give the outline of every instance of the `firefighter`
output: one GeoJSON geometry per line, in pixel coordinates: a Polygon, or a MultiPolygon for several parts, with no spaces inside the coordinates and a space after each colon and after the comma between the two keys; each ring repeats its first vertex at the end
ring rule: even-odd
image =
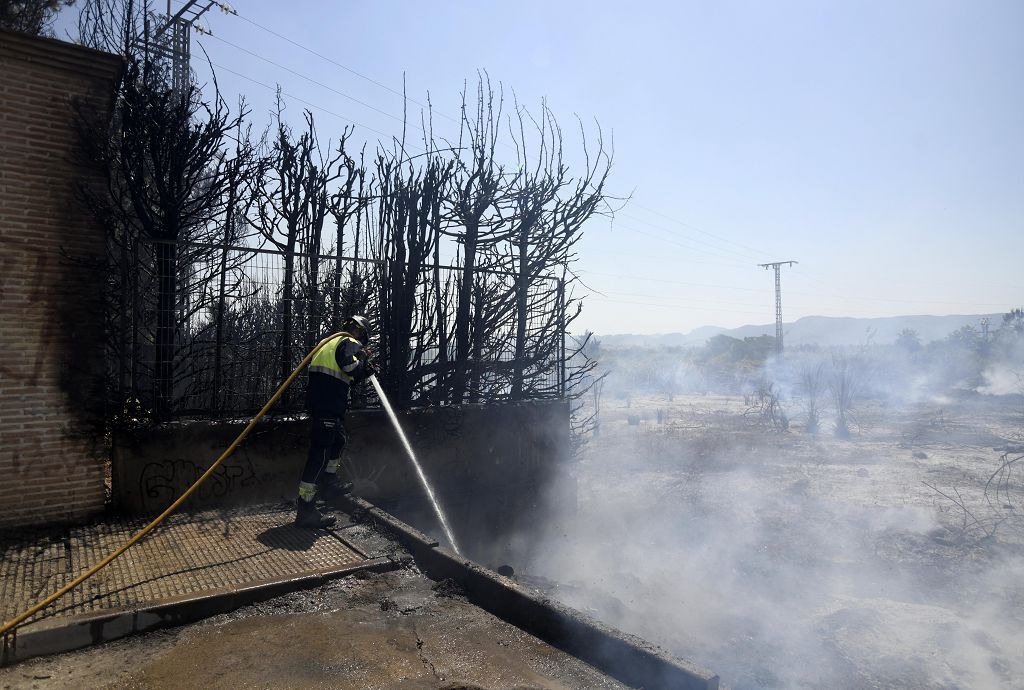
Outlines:
{"type": "Polygon", "coordinates": [[[337,475],[347,438],[343,422],[348,403],[350,386],[378,372],[370,360],[370,352],[367,347],[370,335],[369,321],[363,316],[351,316],[343,324],[343,332],[333,338],[319,350],[310,363],[306,399],[306,407],[311,423],[311,441],[307,460],[299,486],[296,523],[299,527],[324,528],[335,524],[334,515],[322,514],[316,507],[315,502],[318,492],[324,499],[330,500],[349,492],[353,486],[337,475]]]}

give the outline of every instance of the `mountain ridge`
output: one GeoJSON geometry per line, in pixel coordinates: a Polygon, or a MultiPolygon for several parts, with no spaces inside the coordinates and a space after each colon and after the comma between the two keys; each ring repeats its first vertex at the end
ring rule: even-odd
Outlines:
{"type": "MultiPolygon", "coordinates": [[[[886,344],[894,342],[899,332],[908,328],[917,332],[922,344],[943,338],[951,332],[968,325],[981,331],[983,319],[988,318],[990,329],[995,330],[1002,322],[1003,313],[968,315],[910,315],[868,318],[850,317],[806,316],[783,325],[784,340],[787,346],[811,345],[828,346],[859,345],[867,343],[886,344]]],[[[775,334],[775,323],[760,325],[746,325],[734,328],[727,328],[709,325],[701,326],[686,333],[644,334],[597,334],[598,339],[605,347],[684,347],[703,346],[709,338],[721,334],[738,339],[775,334]]]]}

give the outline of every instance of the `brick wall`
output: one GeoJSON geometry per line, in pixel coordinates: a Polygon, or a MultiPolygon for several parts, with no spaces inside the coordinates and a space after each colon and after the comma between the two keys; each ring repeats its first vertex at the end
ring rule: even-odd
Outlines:
{"type": "Polygon", "coordinates": [[[0,31],[0,527],[79,519],[104,507],[104,459],[95,434],[95,416],[101,407],[102,375],[102,306],[103,274],[94,264],[103,257],[103,233],[75,203],[75,183],[89,174],[75,166],[71,99],[89,100],[95,107],[108,110],[121,63],[118,57],[58,41],[0,31]]]}

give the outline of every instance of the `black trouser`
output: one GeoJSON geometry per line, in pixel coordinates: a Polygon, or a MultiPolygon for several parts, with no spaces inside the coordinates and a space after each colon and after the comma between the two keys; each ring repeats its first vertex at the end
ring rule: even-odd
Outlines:
{"type": "Polygon", "coordinates": [[[311,419],[311,440],[306,464],[301,479],[304,483],[315,484],[322,473],[332,459],[340,458],[347,441],[347,436],[343,423],[343,418],[339,416],[325,416],[314,414],[311,419]]]}

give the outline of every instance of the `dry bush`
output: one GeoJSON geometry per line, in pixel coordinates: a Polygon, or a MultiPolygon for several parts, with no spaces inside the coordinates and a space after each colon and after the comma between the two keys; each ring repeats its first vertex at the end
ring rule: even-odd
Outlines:
{"type": "Polygon", "coordinates": [[[1024,457],[1024,447],[1006,447],[1000,457],[996,468],[990,475],[985,483],[982,500],[965,499],[957,487],[943,490],[927,482],[922,482],[941,497],[946,504],[956,509],[959,519],[958,523],[950,528],[951,536],[944,541],[959,546],[976,546],[994,541],[998,530],[1008,528],[1014,532],[1011,539],[1016,540],[1024,535],[1024,514],[1020,511],[1024,504],[1024,483],[1019,473],[1014,477],[1014,471],[1020,469],[1019,463],[1024,457]]]}
{"type": "Polygon", "coordinates": [[[861,380],[859,363],[856,359],[840,353],[834,353],[832,359],[832,366],[829,377],[828,386],[836,414],[835,435],[840,438],[850,438],[850,424],[856,422],[853,416],[854,405],[860,393],[861,380]]]}
{"type": "Polygon", "coordinates": [[[799,375],[799,386],[802,397],[802,402],[806,415],[805,429],[808,433],[815,434],[820,430],[821,402],[826,389],[825,380],[825,363],[820,361],[815,363],[804,363],[799,375]]]}
{"type": "Polygon", "coordinates": [[[748,408],[744,413],[744,416],[756,416],[761,423],[771,429],[778,431],[789,431],[789,420],[781,405],[781,394],[773,382],[762,382],[754,392],[743,397],[748,408]]]}

